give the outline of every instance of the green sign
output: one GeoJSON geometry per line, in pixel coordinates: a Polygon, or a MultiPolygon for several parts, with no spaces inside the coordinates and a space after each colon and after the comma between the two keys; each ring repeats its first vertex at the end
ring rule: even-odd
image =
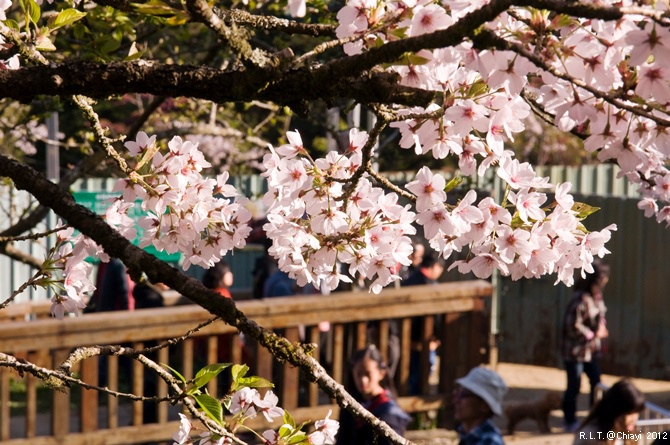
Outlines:
{"type": "MultiPolygon", "coordinates": [[[[104,215],[107,209],[112,204],[108,199],[118,197],[119,193],[114,193],[101,191],[101,192],[80,191],[72,193],[76,202],[86,207],[95,213],[100,215],[104,215]]],[[[137,233],[136,239],[132,240],[133,244],[138,245],[144,231],[137,223],[141,217],[146,216],[147,213],[141,209],[141,200],[137,200],[134,206],[128,210],[128,216],[136,222],[135,226],[137,233]]],[[[152,244],[143,249],[149,253],[164,261],[172,263],[177,263],[180,259],[180,253],[169,254],[165,252],[158,252],[152,244]]]]}

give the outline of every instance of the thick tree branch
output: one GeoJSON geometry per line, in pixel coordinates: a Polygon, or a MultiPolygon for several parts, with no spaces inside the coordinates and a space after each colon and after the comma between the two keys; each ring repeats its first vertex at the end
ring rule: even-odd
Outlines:
{"type": "Polygon", "coordinates": [[[103,64],[88,62],[75,62],[57,66],[32,67],[0,71],[0,96],[24,101],[28,101],[40,95],[69,96],[84,93],[89,97],[100,98],[129,93],[144,93],[174,97],[188,97],[213,101],[219,103],[257,100],[274,102],[283,105],[291,105],[299,99],[306,101],[323,99],[329,103],[337,98],[350,98],[362,103],[387,102],[411,106],[426,105],[433,96],[432,92],[397,85],[397,76],[386,73],[376,73],[354,78],[319,75],[319,81],[312,78],[309,70],[303,70],[300,75],[286,74],[283,82],[277,84],[272,70],[260,71],[251,76],[246,70],[226,72],[206,67],[199,67],[157,64],[140,61],[103,64]]]}
{"type": "Polygon", "coordinates": [[[75,203],[73,197],[30,167],[4,156],[0,156],[0,176],[10,177],[18,189],[25,190],[32,194],[41,204],[51,208],[75,228],[101,245],[109,255],[121,259],[128,267],[136,267],[144,272],[151,281],[164,283],[226,322],[257,341],[271,352],[278,360],[287,362],[304,370],[309,379],[318,384],[323,391],[338,402],[340,406],[347,408],[377,428],[382,434],[398,444],[410,444],[387,425],[368,412],[350,395],[344,390],[343,386],[332,379],[318,362],[299,345],[294,344],[250,320],[239,310],[231,299],[222,299],[217,292],[206,288],[198,281],[133,245],[110,226],[103,219],[86,208],[75,203]]]}
{"type": "Polygon", "coordinates": [[[576,3],[544,0],[539,2],[531,1],[494,0],[489,4],[465,16],[449,28],[429,34],[391,42],[358,55],[340,58],[317,68],[306,67],[279,74],[275,68],[254,71],[253,76],[245,70],[223,72],[212,68],[166,65],[146,62],[99,64],[84,62],[71,63],[53,67],[29,67],[13,71],[7,70],[0,72],[0,96],[23,100],[29,100],[39,95],[72,95],[85,93],[89,97],[101,98],[128,93],[145,93],[175,97],[185,96],[222,103],[239,101],[264,100],[290,106],[302,102],[320,99],[330,102],[337,98],[348,98],[363,103],[387,102],[412,106],[425,104],[433,97],[430,92],[398,86],[396,77],[387,74],[368,71],[381,64],[396,61],[405,53],[457,45],[465,38],[476,35],[478,28],[514,5],[540,7],[584,17],[595,17],[612,20],[623,16],[618,8],[602,8],[576,3]]]}

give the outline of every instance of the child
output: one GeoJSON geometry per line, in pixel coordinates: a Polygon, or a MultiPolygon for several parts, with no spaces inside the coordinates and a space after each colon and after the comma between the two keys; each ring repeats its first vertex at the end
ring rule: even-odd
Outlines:
{"type": "MultiPolygon", "coordinates": [[[[365,349],[357,351],[352,357],[350,362],[351,368],[349,379],[349,393],[375,416],[384,421],[399,434],[403,435],[409,422],[410,418],[397,404],[392,398],[386,366],[382,359],[380,352],[373,344],[365,349]]],[[[348,410],[344,409],[340,411],[340,426],[336,439],[337,445],[370,445],[377,444],[381,445],[392,444],[387,438],[378,435],[369,424],[362,420],[355,418],[348,410]]]]}
{"type": "Polygon", "coordinates": [[[226,298],[231,298],[230,290],[229,289],[233,282],[233,275],[230,266],[227,262],[222,260],[217,263],[216,265],[211,268],[206,270],[202,280],[203,284],[208,288],[216,291],[226,298]]]}

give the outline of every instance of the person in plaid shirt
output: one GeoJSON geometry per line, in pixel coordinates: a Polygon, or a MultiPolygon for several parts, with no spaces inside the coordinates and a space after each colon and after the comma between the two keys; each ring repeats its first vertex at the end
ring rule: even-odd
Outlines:
{"type": "Polygon", "coordinates": [[[564,414],[565,429],[571,432],[575,430],[578,424],[576,418],[576,410],[577,398],[580,391],[581,376],[583,372],[587,374],[590,384],[590,402],[593,406],[595,387],[600,381],[599,357],[602,351],[603,341],[608,335],[605,318],[606,310],[602,295],[602,290],[609,280],[609,266],[594,260],[593,267],[593,272],[578,280],[574,287],[574,294],[567,307],[563,322],[561,341],[561,350],[564,361],[567,377],[567,387],[564,394],[562,406],[564,414]]]}

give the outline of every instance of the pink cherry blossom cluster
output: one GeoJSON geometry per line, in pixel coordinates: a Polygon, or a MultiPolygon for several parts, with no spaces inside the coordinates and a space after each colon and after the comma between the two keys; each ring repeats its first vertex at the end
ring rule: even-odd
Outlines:
{"type": "Polygon", "coordinates": [[[543,207],[547,200],[546,194],[538,190],[549,187],[547,179],[537,177],[529,164],[509,158],[502,158],[497,174],[507,183],[509,192],[503,205],[499,205],[489,196],[476,203],[477,193],[471,189],[456,206],[446,206],[445,180],[440,174],[434,174],[425,166],[419,171],[415,180],[407,184],[406,188],[416,195],[417,222],[423,226],[425,235],[431,246],[446,258],[467,248],[469,252],[468,259],[455,261],[451,267],[457,267],[460,273],[473,273],[480,278],[488,278],[496,269],[515,280],[522,278],[537,278],[543,275],[557,273],[557,280],[569,286],[573,284],[573,271],[577,269],[592,273],[591,264],[596,256],[602,257],[608,252],[604,246],[617,226],[612,225],[598,232],[587,232],[580,222],[581,216],[574,210],[574,198],[568,193],[571,186],[568,182],[556,187],[556,202],[551,206],[543,207]],[[513,213],[507,208],[513,208],[513,213]]]}
{"type": "MultiPolygon", "coordinates": [[[[52,304],[50,310],[51,314],[62,321],[66,312],[78,315],[80,310],[86,307],[83,298],[86,292],[92,292],[96,287],[89,281],[93,265],[86,261],[86,257],[95,256],[106,262],[110,259],[96,243],[81,234],[73,236],[74,228],[68,228],[58,232],[56,243],[51,255],[45,262],[46,272],[55,272],[63,276],[62,280],[52,281],[51,286],[56,290],[51,300],[52,304]]],[[[63,226],[59,220],[57,226],[63,226]]]]}
{"type": "MultiPolygon", "coordinates": [[[[309,444],[314,445],[326,445],[335,443],[335,436],[339,428],[339,422],[330,419],[331,411],[329,411],[325,419],[316,421],[314,425],[314,431],[308,435],[303,434],[295,425],[285,423],[278,430],[268,429],[260,435],[264,443],[271,445],[282,443],[309,444]]],[[[231,399],[230,410],[239,425],[246,419],[254,418],[258,411],[262,412],[268,422],[272,423],[277,418],[284,417],[284,410],[277,406],[278,398],[271,390],[266,392],[263,398],[256,388],[244,387],[234,393],[231,399]]],[[[180,412],[180,429],[172,436],[175,445],[207,444],[220,445],[233,444],[229,437],[219,436],[209,431],[204,432],[194,441],[192,437],[195,428],[188,418],[180,412]]]]}
{"type": "MultiPolygon", "coordinates": [[[[460,169],[468,176],[478,168],[479,174],[502,159],[504,142],[525,128],[524,120],[530,113],[530,104],[553,120],[558,129],[584,134],[586,151],[598,153],[599,161],[617,163],[629,181],[639,184],[643,198],[639,205],[647,215],[670,225],[670,173],[667,167],[670,154],[670,117],[666,110],[670,100],[670,24],[655,17],[668,13],[667,2],[638,3],[629,1],[597,1],[597,6],[617,6],[626,14],[618,20],[578,19],[527,8],[515,7],[486,24],[486,31],[507,42],[509,50],[478,50],[468,39],[452,47],[421,51],[389,68],[399,73],[405,85],[443,92],[442,102],[424,108],[397,109],[399,117],[412,113],[412,117],[392,124],[402,131],[401,146],[442,159],[450,154],[458,157],[460,169]]],[[[344,45],[345,53],[355,54],[384,42],[446,29],[466,14],[488,2],[443,1],[439,3],[411,0],[380,2],[364,0],[350,0],[338,13],[337,37],[353,39],[344,45]]]]}
{"type": "Polygon", "coordinates": [[[148,213],[137,222],[144,230],[140,243],[141,248],[152,244],[157,250],[170,253],[181,252],[185,253],[184,270],[188,269],[192,263],[207,268],[220,260],[229,250],[245,247],[247,237],[251,230],[249,223],[251,215],[244,206],[246,198],[239,198],[238,193],[232,185],[227,184],[228,172],[218,175],[216,179],[202,177],[202,169],[210,167],[196,144],[174,136],[169,142],[167,153],[161,153],[156,146],[155,136],[149,137],[145,132],[139,132],[136,141],[125,142],[125,146],[136,161],[134,168],[128,178],[119,179],[114,186],[114,191],[122,191],[123,195],[116,200],[106,213],[107,221],[129,239],[135,238],[134,224],[126,212],[140,200],[142,210],[148,213]]]}
{"type": "Polygon", "coordinates": [[[350,276],[360,275],[371,280],[371,290],[377,294],[385,286],[400,278],[395,274],[398,263],[409,264],[408,255],[412,249],[409,237],[417,231],[412,225],[415,215],[407,206],[400,205],[396,193],[386,193],[364,176],[356,180],[351,179],[362,162],[362,148],[368,140],[368,134],[352,128],[350,132],[350,143],[346,153],[329,152],[325,158],[313,160],[308,156],[298,132],[288,132],[287,136],[290,143],[279,147],[264,158],[265,175],[268,183],[268,191],[264,197],[269,222],[263,228],[273,244],[268,253],[278,260],[278,266],[301,286],[312,282],[318,289],[323,282],[329,289],[335,289],[341,281],[352,282],[350,276]],[[340,272],[339,262],[348,270],[349,276],[340,272]]]}

